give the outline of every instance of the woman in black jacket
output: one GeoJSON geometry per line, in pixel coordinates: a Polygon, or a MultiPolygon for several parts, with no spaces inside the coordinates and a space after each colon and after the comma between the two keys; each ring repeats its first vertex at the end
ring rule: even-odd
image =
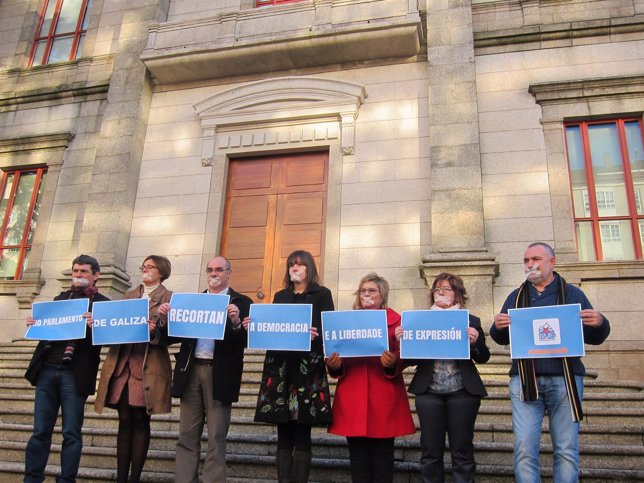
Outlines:
{"type": "MultiPolygon", "coordinates": [[[[285,288],[275,294],[273,304],[312,304],[312,339],[310,351],[267,351],[264,364],[255,417],[255,421],[277,424],[278,436],[277,461],[278,480],[282,482],[289,481],[304,483],[308,481],[311,458],[311,429],[313,425],[328,425],[331,420],[330,397],[323,351],[322,338],[318,336],[321,332],[321,312],[335,310],[330,290],[318,284],[318,274],[314,260],[310,252],[298,250],[289,255],[284,280],[285,288]]],[[[249,322],[247,317],[243,322],[246,328],[249,322]]]]}
{"type": "MultiPolygon", "coordinates": [[[[421,482],[426,483],[440,483],[445,482],[443,456],[445,449],[445,435],[449,435],[449,442],[452,461],[452,475],[455,483],[475,482],[475,466],[473,440],[475,423],[481,400],[487,393],[474,362],[483,363],[489,361],[490,353],[485,342],[485,337],[479,318],[470,314],[468,332],[471,360],[433,360],[407,361],[406,365],[417,365],[415,374],[407,390],[416,396],[416,408],[421,428],[421,482]]],[[[429,298],[431,310],[448,310],[465,308],[466,292],[462,279],[458,276],[447,273],[440,273],[436,278],[431,287],[429,298]]],[[[402,326],[395,331],[398,338],[402,337],[402,326]]]]}

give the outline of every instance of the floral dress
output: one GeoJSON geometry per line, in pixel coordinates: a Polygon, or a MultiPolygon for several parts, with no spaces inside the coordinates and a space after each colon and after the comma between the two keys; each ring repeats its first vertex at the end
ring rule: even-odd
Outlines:
{"type": "MultiPolygon", "coordinates": [[[[328,425],[331,420],[330,394],[328,384],[321,337],[317,337],[311,344],[311,351],[267,351],[264,364],[255,417],[256,422],[283,423],[296,420],[299,424],[319,425],[328,425]]],[[[312,324],[321,334],[321,312],[335,310],[330,290],[313,283],[304,293],[298,295],[288,288],[275,294],[273,303],[299,303],[312,305],[312,324]]]]}

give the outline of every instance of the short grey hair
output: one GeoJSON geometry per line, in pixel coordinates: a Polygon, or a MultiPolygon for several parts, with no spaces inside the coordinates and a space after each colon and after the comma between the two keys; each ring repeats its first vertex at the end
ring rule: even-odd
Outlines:
{"type": "Polygon", "coordinates": [[[540,246],[546,250],[546,251],[549,255],[550,256],[554,258],[555,256],[555,252],[553,248],[548,244],[544,242],[534,242],[529,245],[528,248],[531,248],[536,246],[540,246]]]}

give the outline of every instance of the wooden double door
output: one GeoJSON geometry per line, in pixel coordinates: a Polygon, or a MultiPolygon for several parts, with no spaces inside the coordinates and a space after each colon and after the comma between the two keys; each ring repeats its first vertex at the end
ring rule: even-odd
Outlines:
{"type": "Polygon", "coordinates": [[[250,297],[256,302],[272,302],[274,293],[282,289],[287,257],[294,250],[307,250],[314,256],[320,274],[322,273],[327,197],[328,153],[299,153],[255,158],[231,159],[229,167],[221,245],[221,253],[230,260],[233,268],[231,286],[250,297]]]}

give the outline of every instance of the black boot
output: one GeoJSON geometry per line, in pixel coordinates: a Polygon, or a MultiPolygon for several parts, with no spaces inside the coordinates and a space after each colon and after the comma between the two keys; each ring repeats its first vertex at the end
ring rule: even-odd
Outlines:
{"type": "Polygon", "coordinates": [[[293,483],[308,483],[309,477],[309,472],[311,464],[311,460],[312,456],[310,451],[299,451],[295,450],[293,454],[293,483]]]}
{"type": "Polygon", "coordinates": [[[278,479],[278,483],[292,483],[293,454],[290,450],[286,450],[278,449],[276,457],[278,479]]]}

